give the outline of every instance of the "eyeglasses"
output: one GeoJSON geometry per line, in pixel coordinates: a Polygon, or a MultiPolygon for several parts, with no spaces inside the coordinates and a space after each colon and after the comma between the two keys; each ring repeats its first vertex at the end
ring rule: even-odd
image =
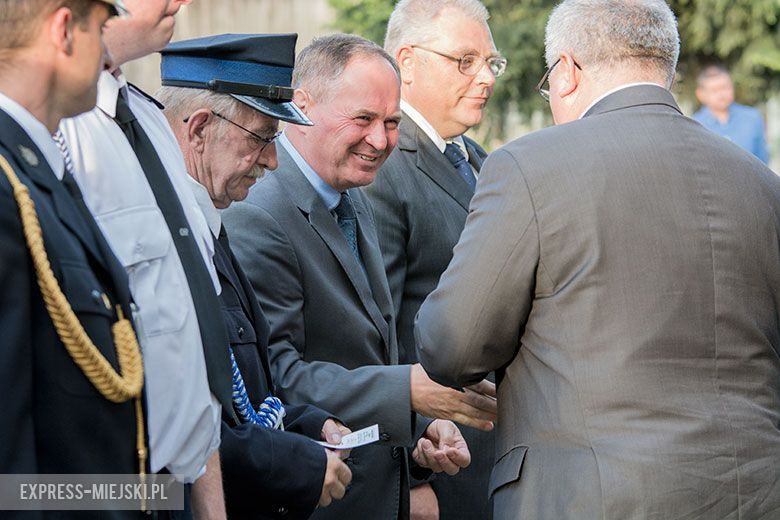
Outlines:
{"type": "MultiPolygon", "coordinates": [[[[239,128],[252,136],[252,138],[257,142],[258,150],[255,151],[261,151],[268,145],[276,141],[276,139],[283,133],[280,131],[275,133],[272,137],[268,138],[261,136],[256,133],[233,121],[213,110],[210,112],[215,116],[239,128]]],[[[184,123],[188,123],[189,117],[188,117],[183,120],[184,123]]]]}
{"type": "MultiPolygon", "coordinates": [[[[535,91],[538,92],[545,101],[549,101],[550,96],[549,89],[542,88],[547,81],[552,71],[561,60],[560,57],[548,68],[535,88],[535,91]]],[[[581,66],[577,62],[573,60],[574,65],[580,70],[582,70],[581,66]]]]}
{"type": "Polygon", "coordinates": [[[497,78],[504,74],[506,70],[507,62],[506,58],[499,56],[493,56],[485,58],[478,54],[468,53],[459,58],[435,50],[420,46],[414,45],[410,47],[433,53],[453,61],[458,62],[458,69],[460,73],[469,76],[476,76],[486,62],[492,74],[497,78]]]}

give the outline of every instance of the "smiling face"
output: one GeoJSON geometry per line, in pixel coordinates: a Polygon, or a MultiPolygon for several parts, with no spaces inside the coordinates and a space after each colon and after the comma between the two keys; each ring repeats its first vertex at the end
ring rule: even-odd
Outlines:
{"type": "MultiPolygon", "coordinates": [[[[422,114],[443,138],[447,139],[460,135],[481,121],[486,104],[493,91],[495,78],[486,63],[474,77],[459,73],[457,62],[422,49],[403,46],[396,55],[402,72],[403,83],[402,90],[403,98],[422,114]]],[[[487,58],[498,55],[489,29],[486,24],[468,17],[457,9],[448,8],[443,10],[432,26],[433,39],[420,45],[454,57],[460,57],[469,53],[487,58]]]]}
{"type": "Polygon", "coordinates": [[[306,114],[314,123],[314,127],[297,127],[288,134],[292,142],[308,163],[329,185],[341,192],[349,188],[370,184],[381,166],[396,144],[400,119],[400,98],[398,77],[390,64],[384,59],[373,56],[357,56],[349,61],[341,75],[329,89],[325,99],[315,99],[299,90],[296,94],[296,100],[306,114]]]}

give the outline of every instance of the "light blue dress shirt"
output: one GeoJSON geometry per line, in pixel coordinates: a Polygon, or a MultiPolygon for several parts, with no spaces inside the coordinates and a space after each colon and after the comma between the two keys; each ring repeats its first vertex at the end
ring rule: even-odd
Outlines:
{"type": "Polygon", "coordinates": [[[729,116],[726,123],[722,123],[707,107],[703,107],[692,116],[706,128],[728,139],[754,155],[764,162],[768,163],[768,154],[763,117],[759,111],[749,106],[733,103],[729,108],[729,116]]]}
{"type": "Polygon", "coordinates": [[[286,136],[284,133],[277,140],[278,145],[283,146],[298,167],[312,186],[322,199],[329,211],[333,212],[340,202],[341,194],[335,189],[324,181],[303,158],[286,136]]]}

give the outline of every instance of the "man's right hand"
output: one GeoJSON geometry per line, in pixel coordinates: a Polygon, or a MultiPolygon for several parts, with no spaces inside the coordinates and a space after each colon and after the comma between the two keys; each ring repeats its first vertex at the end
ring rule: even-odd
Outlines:
{"type": "Polygon", "coordinates": [[[325,449],[327,461],[326,471],[319,503],[319,507],[327,507],[335,499],[337,500],[343,498],[346,490],[346,486],[351,482],[352,476],[351,470],[340,458],[338,454],[331,450],[325,449]]]}
{"type": "Polygon", "coordinates": [[[497,416],[496,390],[494,384],[486,380],[466,388],[461,392],[438,384],[431,380],[420,364],[416,364],[411,366],[411,406],[414,411],[430,418],[447,419],[468,426],[487,431],[492,430],[497,416]]]}

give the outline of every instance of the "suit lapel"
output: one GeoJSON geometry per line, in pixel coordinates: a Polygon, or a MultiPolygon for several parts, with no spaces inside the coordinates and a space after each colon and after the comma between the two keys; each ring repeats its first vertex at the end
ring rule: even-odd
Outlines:
{"type": "Polygon", "coordinates": [[[261,364],[265,375],[269,390],[273,393],[274,386],[270,371],[267,350],[267,339],[269,328],[266,320],[256,300],[251,301],[247,298],[254,298],[254,292],[250,283],[241,269],[240,265],[230,249],[229,241],[223,226],[217,239],[215,237],[215,248],[214,263],[216,269],[223,279],[227,281],[239,297],[244,311],[251,321],[255,330],[255,334],[258,354],[261,359],[261,364]]]}
{"type": "MultiPolygon", "coordinates": [[[[388,327],[377,305],[368,279],[362,267],[352,253],[334,217],[328,210],[321,198],[283,147],[278,148],[279,174],[272,174],[277,176],[277,180],[283,184],[288,194],[307,219],[312,228],[316,232],[332,253],[357,293],[360,300],[385,341],[389,345],[388,327]]],[[[362,254],[370,248],[365,241],[366,227],[368,220],[364,210],[360,204],[360,212],[355,208],[358,221],[359,246],[362,254]]],[[[368,265],[364,257],[367,270],[368,265]]],[[[370,257],[374,253],[368,253],[370,257]]]]}
{"type": "Polygon", "coordinates": [[[393,308],[389,295],[384,265],[372,220],[363,203],[363,199],[356,189],[350,191],[357,218],[359,247],[371,291],[373,305],[365,305],[384,340],[387,349],[388,361],[391,356],[390,350],[389,327],[384,315],[392,316],[393,308]]]}
{"type": "Polygon", "coordinates": [[[405,118],[401,125],[401,137],[399,137],[399,148],[411,151],[416,151],[416,167],[427,176],[467,211],[473,192],[469,186],[444,155],[421,129],[409,118],[405,118]]]}
{"type": "Polygon", "coordinates": [[[478,172],[480,171],[483,163],[486,156],[485,152],[480,148],[470,139],[464,136],[464,143],[465,143],[469,158],[469,164],[478,172]]]}
{"type": "Polygon", "coordinates": [[[234,267],[231,261],[229,249],[229,244],[223,228],[220,231],[220,237],[214,237],[215,246],[214,263],[217,272],[224,278],[237,294],[240,300],[244,311],[254,320],[251,306],[239,284],[237,277],[237,273],[234,273],[234,267]]]}

